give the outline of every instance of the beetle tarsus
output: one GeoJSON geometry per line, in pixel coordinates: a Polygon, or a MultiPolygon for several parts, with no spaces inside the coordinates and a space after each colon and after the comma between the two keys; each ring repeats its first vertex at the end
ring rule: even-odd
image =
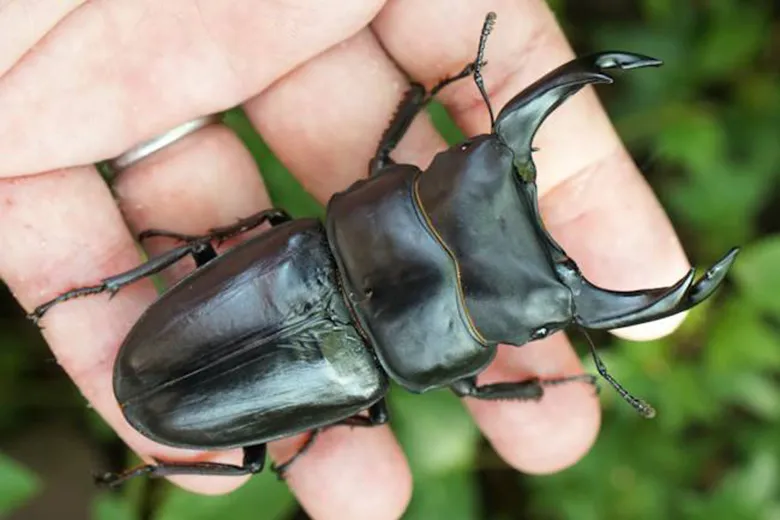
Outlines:
{"type": "Polygon", "coordinates": [[[40,319],[55,305],[72,299],[109,292],[112,296],[122,288],[161,271],[179,261],[186,256],[193,253],[199,245],[195,242],[166,252],[130,270],[111,277],[106,278],[96,285],[78,288],[65,292],[35,308],[27,317],[37,324],[40,319]]]}

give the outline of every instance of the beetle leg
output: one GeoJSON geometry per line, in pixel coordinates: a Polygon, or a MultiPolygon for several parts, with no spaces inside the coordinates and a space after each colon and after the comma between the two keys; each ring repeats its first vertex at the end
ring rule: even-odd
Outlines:
{"type": "Polygon", "coordinates": [[[94,476],[95,484],[113,487],[118,486],[130,479],[144,475],[154,478],[179,475],[230,476],[236,476],[259,473],[264,469],[266,454],[266,444],[244,447],[244,459],[242,465],[237,465],[207,462],[179,463],[160,462],[153,465],[145,465],[130,469],[121,473],[106,473],[94,476]]]}
{"type": "Polygon", "coordinates": [[[138,235],[138,240],[142,241],[149,238],[158,237],[166,237],[186,242],[205,241],[215,241],[220,244],[228,239],[253,229],[268,221],[273,227],[289,221],[293,219],[288,213],[280,209],[268,209],[259,212],[248,217],[240,219],[235,224],[209,229],[207,233],[203,235],[191,235],[158,229],[149,229],[142,232],[138,235]]]}
{"type": "Polygon", "coordinates": [[[382,169],[390,165],[395,164],[390,155],[408,130],[412,122],[419,113],[435,96],[441,90],[450,84],[474,74],[475,68],[474,63],[469,63],[461,72],[454,76],[446,78],[433,87],[429,94],[423,85],[413,82],[400,102],[394,115],[389,125],[382,136],[374,156],[369,163],[369,175],[373,176],[380,173],[382,169]]]}
{"type": "Polygon", "coordinates": [[[278,480],[285,480],[287,472],[293,463],[299,459],[303,455],[312,447],[316,439],[323,429],[319,428],[311,431],[309,436],[302,446],[288,460],[283,463],[279,464],[272,462],[270,470],[276,475],[278,480]]]}
{"type": "Polygon", "coordinates": [[[166,252],[126,272],[103,279],[99,284],[74,289],[59,295],[55,298],[36,307],[27,317],[37,323],[50,308],[57,304],[75,298],[99,294],[107,292],[112,296],[123,287],[159,272],[176,263],[186,256],[192,254],[196,254],[204,248],[208,247],[208,243],[200,242],[192,242],[166,252]]]}
{"type": "Polygon", "coordinates": [[[365,427],[372,427],[384,424],[389,421],[389,415],[386,400],[383,398],[369,408],[367,417],[362,415],[355,415],[342,420],[327,426],[313,430],[309,437],[296,453],[291,456],[288,460],[281,464],[272,463],[271,469],[277,476],[278,480],[284,480],[286,473],[291,465],[309,450],[320,433],[326,429],[338,426],[365,427]]]}
{"type": "Polygon", "coordinates": [[[471,397],[482,400],[511,400],[526,401],[530,400],[539,401],[543,396],[545,386],[553,386],[575,382],[583,382],[593,386],[598,390],[595,376],[588,374],[580,374],[571,376],[550,379],[530,378],[524,381],[495,383],[477,386],[476,377],[465,378],[454,382],[450,387],[453,392],[460,397],[471,397]]]}
{"type": "Polygon", "coordinates": [[[142,232],[137,236],[139,241],[155,237],[164,237],[190,243],[195,242],[204,243],[203,247],[192,253],[197,267],[202,266],[217,257],[216,249],[209,242],[216,241],[218,245],[230,238],[246,232],[257,227],[266,222],[274,226],[290,221],[292,217],[284,210],[276,209],[269,209],[241,219],[236,224],[209,229],[205,235],[191,235],[158,229],[149,229],[142,232]]]}
{"type": "Polygon", "coordinates": [[[385,398],[382,398],[368,409],[368,416],[359,415],[355,415],[342,420],[331,426],[346,426],[371,427],[386,424],[389,420],[389,413],[385,398]]]}
{"type": "Polygon", "coordinates": [[[492,29],[496,17],[495,13],[489,12],[485,19],[475,61],[466,65],[463,70],[454,76],[445,79],[436,84],[427,94],[424,86],[418,83],[413,83],[402,99],[389,125],[381,139],[376,152],[369,164],[369,175],[373,176],[381,172],[383,168],[394,163],[389,154],[395,149],[417,115],[443,88],[461,79],[473,76],[483,98],[487,104],[491,120],[491,127],[494,121],[493,112],[486,94],[480,70],[488,63],[483,58],[487,39],[492,29]]]}

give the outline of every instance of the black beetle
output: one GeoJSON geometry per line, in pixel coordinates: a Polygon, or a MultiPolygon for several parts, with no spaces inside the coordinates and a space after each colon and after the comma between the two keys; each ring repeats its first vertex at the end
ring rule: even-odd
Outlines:
{"type": "MultiPolygon", "coordinates": [[[[317,431],[333,425],[373,426],[388,421],[384,398],[391,378],[413,393],[448,386],[458,395],[484,399],[540,399],[545,385],[576,381],[596,382],[589,376],[477,385],[476,377],[494,358],[499,342],[519,346],[572,325],[597,329],[611,329],[645,322],[686,310],[710,296],[723,280],[738,251],[733,248],[695,284],[693,270],[672,287],[618,293],[593,286],[546,231],[539,215],[531,141],[538,127],[557,106],[586,85],[614,81],[604,70],[660,66],[659,60],[631,53],[607,52],[579,58],[557,68],[517,95],[494,117],[481,80],[485,44],[496,15],[487,16],[474,63],[428,92],[416,83],[404,97],[369,166],[370,176],[330,199],[325,226],[315,219],[293,220],[281,210],[268,210],[199,237],[158,230],[146,230],[139,239],[165,235],[187,243],[100,284],[67,292],[35,309],[29,317],[37,321],[52,305],[75,297],[115,291],[193,254],[198,268],[162,295],[135,324],[120,349],[114,371],[114,393],[128,422],[142,434],[165,445],[206,450],[244,448],[243,465],[162,462],[97,479],[113,485],[139,474],[158,476],[180,474],[239,475],[263,470],[267,442],[311,430],[315,434],[291,460],[275,469],[280,472],[311,445],[317,431]],[[491,114],[492,130],[438,154],[425,173],[415,166],[395,164],[389,155],[419,112],[442,87],[472,74],[491,114]],[[268,221],[273,228],[217,257],[212,245],[268,221]]],[[[653,409],[628,393],[608,373],[590,346],[598,370],[641,414],[652,417],[653,409]]]]}

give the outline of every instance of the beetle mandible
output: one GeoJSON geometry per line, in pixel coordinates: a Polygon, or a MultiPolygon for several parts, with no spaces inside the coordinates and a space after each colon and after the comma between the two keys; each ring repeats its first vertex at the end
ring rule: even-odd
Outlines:
{"type": "MultiPolygon", "coordinates": [[[[337,425],[374,426],[389,421],[384,398],[391,378],[413,393],[449,386],[457,395],[481,399],[540,400],[545,386],[577,381],[596,383],[591,375],[478,385],[475,378],[494,359],[499,343],[520,346],[572,325],[594,329],[612,329],[642,323],[683,311],[708,298],[723,281],[739,250],[733,248],[695,283],[693,269],[673,286],[628,292],[607,291],[585,280],[575,263],[545,230],[539,211],[531,142],[539,126],[555,108],[586,85],[613,82],[607,69],[632,69],[662,64],[656,59],[626,52],[606,52],[578,58],[555,69],[517,95],[494,117],[481,76],[486,41],[496,17],[490,12],[484,24],[475,61],[428,92],[421,84],[411,84],[369,164],[370,175],[329,200],[325,225],[314,219],[291,219],[283,210],[270,209],[197,237],[161,230],[145,230],[138,239],[165,236],[182,240],[185,244],[94,286],[75,289],[37,307],[29,316],[37,322],[53,305],[77,297],[107,292],[112,293],[192,255],[198,268],[160,296],[137,321],[122,344],[114,368],[114,393],[125,417],[134,428],[155,441],[177,447],[211,450],[243,447],[243,464],[161,462],[97,478],[113,486],[137,475],[162,476],[180,474],[233,475],[256,473],[264,468],[267,442],[307,431],[313,432],[296,456],[274,469],[281,473],[310,446],[321,429],[337,425]],[[490,114],[492,132],[472,138],[437,155],[425,173],[415,166],[394,163],[389,156],[416,116],[441,89],[455,81],[473,76],[490,114]],[[212,245],[267,222],[272,229],[218,256],[212,245]]],[[[598,372],[642,415],[652,417],[654,409],[625,390],[609,374],[590,344],[598,372]]]]}

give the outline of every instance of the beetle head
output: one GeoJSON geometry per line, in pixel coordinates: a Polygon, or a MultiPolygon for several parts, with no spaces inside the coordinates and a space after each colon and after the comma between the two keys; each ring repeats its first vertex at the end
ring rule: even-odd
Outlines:
{"type": "MultiPolygon", "coordinates": [[[[585,332],[585,328],[612,329],[648,322],[678,313],[690,308],[709,297],[723,281],[738,252],[734,247],[695,283],[693,270],[669,287],[623,292],[612,291],[595,286],[583,277],[576,264],[547,232],[540,216],[536,183],[536,170],[532,158],[532,141],[538,129],[548,115],[568,98],[589,84],[612,83],[614,79],[604,71],[619,68],[625,70],[662,65],[659,60],[642,55],[620,52],[599,53],[573,60],[552,71],[511,99],[503,108],[495,119],[481,79],[480,69],[483,63],[484,43],[496,16],[487,15],[474,68],[475,81],[489,109],[494,135],[511,151],[513,168],[518,188],[524,200],[523,205],[530,213],[542,249],[546,251],[551,268],[557,279],[570,291],[570,301],[566,308],[570,319],[585,332]]],[[[655,412],[651,407],[625,390],[607,371],[588,338],[597,370],[636,410],[646,417],[652,417],[655,412]]],[[[537,339],[563,327],[567,324],[559,322],[550,327],[541,324],[525,329],[531,333],[531,339],[537,339]]]]}
{"type": "Polygon", "coordinates": [[[550,113],[568,98],[588,84],[611,83],[614,79],[604,71],[615,68],[626,70],[661,65],[660,60],[637,54],[621,52],[605,52],[579,58],[557,68],[530,86],[508,102],[496,119],[493,132],[512,150],[514,166],[522,188],[534,208],[537,224],[542,231],[557,275],[572,291],[575,323],[589,328],[612,329],[647,322],[681,312],[699,303],[712,294],[724,279],[738,252],[736,248],[731,250],[695,283],[693,269],[672,286],[629,292],[616,292],[597,287],[584,278],[575,264],[545,230],[539,214],[535,180],[536,171],[531,155],[531,143],[539,127],[550,113]]]}

